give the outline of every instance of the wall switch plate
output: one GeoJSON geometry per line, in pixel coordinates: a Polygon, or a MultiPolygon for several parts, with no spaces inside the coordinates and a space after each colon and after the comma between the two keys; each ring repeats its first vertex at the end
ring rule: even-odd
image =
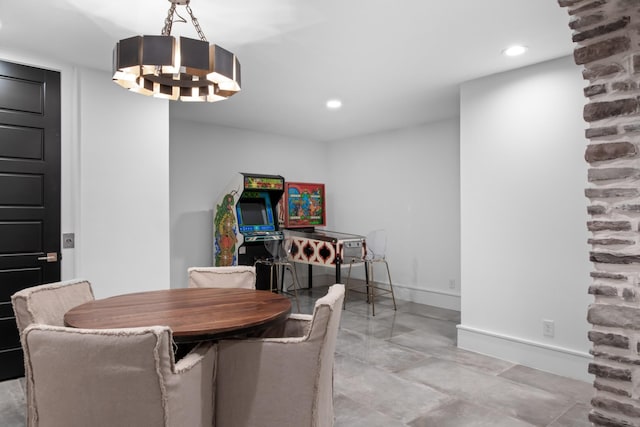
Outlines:
{"type": "Polygon", "coordinates": [[[554,321],[552,320],[544,320],[543,318],[543,335],[547,337],[554,337],[555,332],[555,328],[554,321]]]}
{"type": "Polygon", "coordinates": [[[456,287],[456,283],[455,279],[450,279],[449,282],[449,288],[451,289],[455,289],[456,287]]]}
{"type": "Polygon", "coordinates": [[[67,249],[74,248],[75,246],[75,237],[74,233],[65,233],[62,235],[63,245],[63,249],[67,249]]]}

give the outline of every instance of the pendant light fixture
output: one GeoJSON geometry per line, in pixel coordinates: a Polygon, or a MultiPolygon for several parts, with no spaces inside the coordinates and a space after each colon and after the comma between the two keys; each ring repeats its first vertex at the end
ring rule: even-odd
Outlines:
{"type": "Polygon", "coordinates": [[[240,64],[235,54],[214,44],[209,45],[189,5],[190,0],[167,0],[171,3],[161,35],[150,35],[136,36],[121,40],[116,45],[113,52],[113,81],[123,87],[135,92],[150,96],[174,100],[215,102],[226,99],[241,90],[240,64]],[[174,38],[170,33],[176,14],[182,22],[186,22],[176,11],[176,6],[184,6],[201,40],[183,37],[174,38]]]}

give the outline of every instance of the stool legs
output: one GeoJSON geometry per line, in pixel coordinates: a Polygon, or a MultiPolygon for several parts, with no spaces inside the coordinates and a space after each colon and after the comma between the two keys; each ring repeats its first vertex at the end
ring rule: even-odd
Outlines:
{"type": "MultiPolygon", "coordinates": [[[[380,291],[380,294],[390,293],[392,298],[393,306],[394,310],[397,310],[394,292],[389,267],[386,259],[375,259],[373,260],[365,260],[364,263],[365,271],[367,279],[365,284],[366,288],[366,302],[372,304],[372,315],[375,316],[375,304],[376,290],[380,291]],[[374,263],[384,263],[386,270],[390,288],[386,289],[376,285],[374,278],[374,263]]],[[[343,310],[346,306],[346,301],[348,296],[350,276],[351,276],[351,269],[354,263],[352,262],[349,266],[348,276],[345,288],[345,296],[343,304],[343,310]]]]}
{"type": "MultiPolygon", "coordinates": [[[[292,278],[293,290],[296,302],[298,312],[300,312],[299,300],[298,298],[297,289],[300,288],[295,269],[295,266],[288,262],[283,265],[284,268],[282,272],[281,286],[284,288],[284,276],[285,270],[289,270],[292,278]]],[[[289,288],[283,290],[283,292],[288,292],[289,288]]]]}
{"type": "Polygon", "coordinates": [[[270,279],[270,291],[274,292],[274,269],[275,267],[276,279],[280,284],[280,289],[278,289],[276,284],[275,290],[284,293],[289,293],[288,288],[284,290],[284,279],[285,271],[288,270],[292,278],[294,295],[296,303],[297,311],[300,312],[300,308],[297,290],[299,288],[299,284],[295,270],[295,267],[291,263],[282,261],[274,261],[268,263],[270,267],[269,269],[270,279]]]}
{"type": "Polygon", "coordinates": [[[394,310],[397,310],[396,305],[395,297],[389,267],[386,259],[382,259],[374,261],[368,261],[365,263],[369,269],[370,283],[367,284],[368,292],[368,297],[370,299],[372,306],[372,315],[375,316],[375,289],[380,290],[384,293],[390,293],[392,298],[393,306],[394,310]],[[373,263],[375,262],[384,263],[386,270],[388,278],[389,284],[389,289],[382,289],[375,286],[373,274],[373,263]]]}

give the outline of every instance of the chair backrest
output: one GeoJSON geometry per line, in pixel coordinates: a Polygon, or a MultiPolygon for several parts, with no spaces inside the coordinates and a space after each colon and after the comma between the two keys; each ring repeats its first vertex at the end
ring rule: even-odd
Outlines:
{"type": "Polygon", "coordinates": [[[323,339],[319,360],[318,391],[314,411],[318,413],[317,419],[333,419],[333,375],[334,357],[345,292],[345,287],[341,284],[334,284],[329,289],[327,295],[317,300],[315,304],[311,328],[308,335],[310,340],[317,339],[323,339]]]}
{"type": "Polygon", "coordinates": [[[386,231],[382,229],[378,229],[380,230],[375,230],[368,233],[365,239],[367,252],[366,255],[367,259],[385,259],[387,239],[386,231]]]}
{"type": "Polygon", "coordinates": [[[140,328],[92,330],[33,324],[26,328],[22,337],[29,382],[33,393],[32,407],[29,413],[29,425],[34,427],[57,426],[77,427],[86,426],[154,426],[211,425],[213,418],[212,390],[214,353],[210,354],[209,366],[201,372],[197,372],[197,377],[209,375],[209,378],[196,378],[187,390],[179,388],[181,372],[176,372],[172,347],[172,338],[170,328],[158,326],[140,328]],[[176,396],[181,400],[177,403],[173,400],[176,396]]]}
{"type": "Polygon", "coordinates": [[[80,279],[46,284],[31,287],[21,290],[12,295],[11,299],[19,331],[22,332],[29,324],[38,323],[59,326],[64,326],[63,318],[66,312],[72,308],[83,303],[94,300],[94,296],[90,282],[80,279]]]}
{"type": "Polygon", "coordinates": [[[293,243],[293,239],[290,237],[285,237],[281,240],[265,240],[264,245],[266,250],[271,256],[272,260],[282,261],[286,261],[290,255],[291,250],[293,243]]]}
{"type": "Polygon", "coordinates": [[[188,277],[189,275],[188,287],[193,288],[201,287],[218,288],[237,288],[256,289],[256,274],[255,267],[251,266],[225,266],[223,267],[192,267],[188,269],[188,277]]]}
{"type": "Polygon", "coordinates": [[[334,355],[345,290],[344,285],[337,284],[330,287],[327,295],[317,300],[312,315],[294,314],[280,327],[273,328],[264,337],[241,340],[222,340],[218,342],[218,361],[216,379],[216,426],[277,427],[287,426],[326,427],[333,425],[334,416],[333,405],[333,377],[334,355]],[[281,396],[291,396],[282,400],[281,396]]]}

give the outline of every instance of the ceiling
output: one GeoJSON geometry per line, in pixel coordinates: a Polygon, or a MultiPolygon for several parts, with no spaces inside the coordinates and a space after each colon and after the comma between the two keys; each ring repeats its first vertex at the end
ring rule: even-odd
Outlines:
{"type": "MultiPolygon", "coordinates": [[[[484,76],[571,54],[573,49],[567,11],[554,0],[461,0],[457,1],[405,0],[192,0],[190,5],[208,40],[236,53],[242,65],[242,91],[226,101],[208,104],[171,102],[171,117],[278,134],[311,141],[328,141],[430,122],[459,115],[459,83],[484,76]],[[524,56],[513,58],[501,56],[501,50],[517,42],[530,48],[524,56]],[[336,111],[327,110],[324,103],[330,98],[341,98],[344,107],[336,111]]],[[[170,3],[165,0],[3,0],[0,4],[0,48],[16,50],[111,72],[112,50],[117,40],[139,34],[160,34],[170,3]]],[[[198,38],[189,21],[185,24],[174,24],[172,34],[198,38]]],[[[184,8],[180,6],[178,12],[188,18],[184,8]]]]}

